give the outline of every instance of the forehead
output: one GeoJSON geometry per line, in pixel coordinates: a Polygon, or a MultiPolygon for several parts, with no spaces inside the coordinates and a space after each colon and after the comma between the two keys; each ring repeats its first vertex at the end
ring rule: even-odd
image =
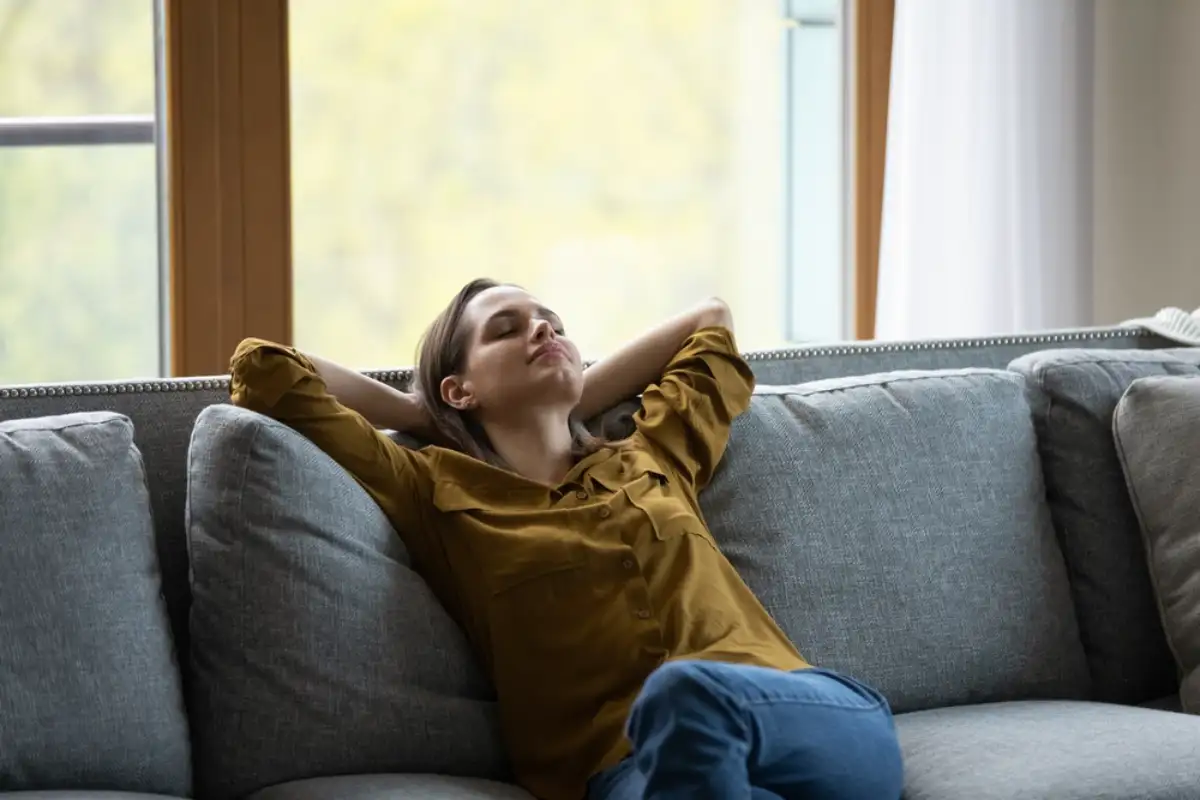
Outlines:
{"type": "Polygon", "coordinates": [[[473,324],[480,324],[499,312],[509,311],[527,311],[539,309],[541,305],[536,298],[523,289],[513,286],[498,286],[482,291],[471,300],[464,311],[464,316],[473,324]]]}

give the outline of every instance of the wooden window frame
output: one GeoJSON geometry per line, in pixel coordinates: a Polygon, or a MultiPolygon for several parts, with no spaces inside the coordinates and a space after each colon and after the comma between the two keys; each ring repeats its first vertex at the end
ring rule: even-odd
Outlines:
{"type": "Polygon", "coordinates": [[[292,337],[292,302],[288,31],[288,0],[164,0],[170,261],[169,294],[171,373],[175,376],[224,374],[236,343],[250,334],[289,344],[292,337]]]}
{"type": "Polygon", "coordinates": [[[854,331],[857,339],[874,339],[875,328],[886,151],[887,129],[895,0],[857,0],[853,14],[854,78],[854,200],[853,223],[855,308],[854,331]]]}
{"type": "MultiPolygon", "coordinates": [[[[170,367],[174,376],[223,374],[228,369],[228,357],[242,338],[252,335],[290,344],[293,336],[288,0],[164,0],[165,82],[170,246],[169,293],[170,367]]],[[[854,310],[853,332],[858,340],[874,337],[895,0],[852,0],[854,205],[852,215],[854,310]]]]}

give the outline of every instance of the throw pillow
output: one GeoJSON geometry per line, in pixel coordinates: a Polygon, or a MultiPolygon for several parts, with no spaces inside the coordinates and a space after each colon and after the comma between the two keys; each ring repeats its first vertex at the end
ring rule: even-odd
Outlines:
{"type": "Polygon", "coordinates": [[[1152,581],[1167,638],[1182,675],[1181,699],[1183,710],[1200,715],[1200,377],[1164,377],[1140,379],[1132,384],[1119,403],[1114,418],[1114,436],[1131,497],[1138,516],[1152,581]]]}
{"type": "Polygon", "coordinates": [[[191,651],[191,697],[198,792],[209,798],[232,798],[287,781],[347,774],[428,772],[490,779],[508,775],[490,686],[462,634],[411,566],[405,548],[384,514],[352,477],[308,440],[281,423],[233,406],[217,405],[199,414],[190,447],[187,529],[192,568],[191,651]]]}
{"type": "Polygon", "coordinates": [[[724,462],[699,501],[720,547],[804,655],[815,664],[845,671],[878,687],[897,711],[1035,697],[1080,698],[1090,688],[1062,557],[1054,537],[1022,378],[1004,371],[956,370],[940,372],[905,372],[822,381],[791,387],[759,386],[748,412],[736,420],[724,462]]]}
{"type": "Polygon", "coordinates": [[[1119,399],[1133,381],[1150,376],[1200,374],[1200,351],[1180,351],[1096,350],[1055,350],[1030,354],[1014,361],[1010,367],[1027,378],[1049,503],[1071,578],[1071,589],[1092,677],[1095,700],[1131,704],[1153,701],[1177,690],[1175,668],[1157,612],[1136,517],[1129,498],[1112,435],[1113,414],[1119,399]]]}
{"type": "Polygon", "coordinates": [[[190,795],[191,775],[188,724],[162,589],[143,463],[133,441],[133,426],[129,418],[110,413],[83,413],[0,423],[0,792],[62,789],[101,790],[190,795]]]}

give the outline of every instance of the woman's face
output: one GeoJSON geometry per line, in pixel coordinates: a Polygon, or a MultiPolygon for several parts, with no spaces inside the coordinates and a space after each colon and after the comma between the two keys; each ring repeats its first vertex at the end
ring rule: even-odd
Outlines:
{"type": "Polygon", "coordinates": [[[464,364],[460,373],[442,382],[442,397],[453,406],[472,410],[483,416],[508,415],[535,405],[573,408],[578,404],[582,390],[582,362],[578,349],[565,335],[561,320],[526,291],[512,286],[498,286],[482,291],[467,304],[461,320],[462,329],[467,338],[464,364]]]}

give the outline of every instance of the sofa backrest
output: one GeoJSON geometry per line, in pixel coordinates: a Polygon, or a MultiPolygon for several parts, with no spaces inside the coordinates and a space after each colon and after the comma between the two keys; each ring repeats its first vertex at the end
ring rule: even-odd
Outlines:
{"type": "MultiPolygon", "coordinates": [[[[0,387],[0,421],[84,411],[111,411],[128,416],[135,424],[135,441],[142,454],[147,470],[166,600],[181,663],[187,663],[189,591],[187,550],[184,515],[187,492],[187,449],[195,419],[205,407],[228,400],[228,383],[224,377],[101,383],[0,387]]],[[[978,339],[888,343],[838,344],[749,353],[747,357],[760,384],[794,384],[823,379],[909,369],[1005,368],[1010,361],[1024,354],[1050,348],[1158,349],[1171,343],[1145,329],[1125,327],[978,339]]],[[[373,377],[406,389],[413,375],[410,369],[370,372],[373,377]]]]}

